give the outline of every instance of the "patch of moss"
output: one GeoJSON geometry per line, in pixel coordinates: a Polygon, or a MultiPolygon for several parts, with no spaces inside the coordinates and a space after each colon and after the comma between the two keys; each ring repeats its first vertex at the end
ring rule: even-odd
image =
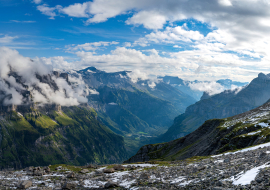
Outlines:
{"type": "Polygon", "coordinates": [[[210,156],[196,156],[192,157],[184,160],[188,163],[192,163],[197,162],[197,161],[207,159],[212,157],[210,156]]]}

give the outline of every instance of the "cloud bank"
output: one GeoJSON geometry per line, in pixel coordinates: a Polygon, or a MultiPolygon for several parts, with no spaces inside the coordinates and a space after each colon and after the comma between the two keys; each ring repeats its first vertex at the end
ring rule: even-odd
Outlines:
{"type": "Polygon", "coordinates": [[[24,57],[14,50],[8,48],[2,47],[0,49],[0,100],[4,105],[8,105],[12,104],[17,105],[27,104],[33,102],[44,104],[59,104],[65,106],[70,106],[77,105],[81,103],[86,103],[88,98],[84,98],[89,92],[81,78],[76,78],[69,76],[67,81],[67,77],[63,77],[53,74],[53,69],[52,65],[46,64],[38,59],[36,60],[31,60],[30,58],[24,57]]]}

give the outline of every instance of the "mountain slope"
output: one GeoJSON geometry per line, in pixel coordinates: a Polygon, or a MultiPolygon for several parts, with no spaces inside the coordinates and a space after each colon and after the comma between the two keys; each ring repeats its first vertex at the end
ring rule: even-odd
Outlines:
{"type": "Polygon", "coordinates": [[[109,124],[108,126],[115,132],[119,134],[128,134],[130,133],[135,134],[139,132],[145,132],[151,135],[158,135],[164,132],[173,122],[174,118],[185,110],[188,105],[195,103],[195,99],[175,88],[161,81],[157,83],[152,87],[149,80],[140,80],[135,83],[130,79],[129,74],[131,72],[126,71],[113,73],[107,73],[92,67],[90,67],[83,70],[76,72],[81,75],[86,84],[98,92],[89,96],[89,103],[96,109],[101,120],[105,123],[109,124]]]}
{"type": "Polygon", "coordinates": [[[232,91],[228,90],[216,95],[211,96],[207,98],[203,99],[187,108],[185,113],[175,118],[174,123],[168,130],[160,139],[162,141],[169,141],[186,135],[195,130],[207,120],[215,118],[223,118],[232,116],[238,114],[242,113],[255,108],[261,105],[265,102],[270,98],[270,75],[265,75],[260,73],[250,84],[239,91],[238,89],[232,91]]]}
{"type": "MultiPolygon", "coordinates": [[[[84,165],[88,163],[110,163],[121,162],[127,155],[124,146],[124,141],[122,137],[115,134],[105,126],[96,120],[96,114],[94,110],[88,107],[64,107],[63,110],[55,109],[48,104],[47,107],[42,107],[37,109],[29,108],[28,111],[19,107],[17,111],[1,112],[0,121],[1,134],[0,149],[0,164],[2,168],[12,167],[16,168],[20,168],[33,165],[36,166],[40,165],[57,164],[63,163],[77,165],[84,165]]],[[[4,106],[2,109],[6,109],[4,106]]]]}
{"type": "Polygon", "coordinates": [[[270,102],[268,102],[263,105],[250,111],[225,119],[215,119],[206,121],[203,125],[193,132],[186,136],[176,140],[166,143],[146,145],[142,147],[135,156],[131,157],[127,162],[137,162],[153,160],[180,160],[196,156],[205,156],[222,153],[228,151],[232,151],[254,145],[265,143],[270,141],[270,102]]]}

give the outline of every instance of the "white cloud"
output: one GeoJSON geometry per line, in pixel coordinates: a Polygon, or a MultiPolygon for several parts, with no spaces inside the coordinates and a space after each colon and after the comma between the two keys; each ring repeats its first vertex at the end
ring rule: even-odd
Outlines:
{"type": "Polygon", "coordinates": [[[36,23],[36,21],[30,21],[32,20],[26,21],[22,21],[16,20],[12,20],[9,22],[20,23],[36,23]]]}
{"type": "Polygon", "coordinates": [[[133,25],[140,24],[144,25],[145,28],[152,29],[162,29],[164,24],[166,23],[167,19],[164,15],[159,14],[158,12],[152,11],[142,11],[138,13],[137,13],[130,18],[126,21],[127,24],[131,24],[133,25]]]}
{"type": "Polygon", "coordinates": [[[73,67],[72,63],[67,62],[64,57],[60,56],[56,56],[58,57],[48,57],[50,58],[43,57],[39,58],[39,57],[34,58],[34,60],[43,64],[49,65],[51,66],[55,69],[60,69],[60,70],[64,69],[69,70],[67,69],[72,69],[73,67]]]}
{"type": "Polygon", "coordinates": [[[37,6],[37,10],[38,10],[43,14],[51,17],[49,18],[52,19],[56,19],[53,17],[57,16],[56,13],[57,10],[62,8],[60,7],[62,6],[50,7],[46,4],[41,5],[37,6]]]}
{"type": "Polygon", "coordinates": [[[221,5],[226,6],[232,6],[232,4],[230,0],[220,0],[218,1],[221,5]]]}
{"type": "Polygon", "coordinates": [[[89,92],[87,89],[87,87],[81,79],[81,78],[74,79],[73,77],[69,77],[72,84],[73,85],[69,85],[67,81],[62,78],[58,78],[52,75],[50,75],[51,80],[56,84],[57,88],[56,90],[55,85],[49,85],[48,83],[44,83],[38,79],[37,75],[44,76],[48,76],[48,74],[52,74],[52,66],[47,64],[39,59],[32,60],[29,58],[21,56],[18,52],[5,47],[0,47],[0,91],[4,96],[0,96],[0,101],[6,105],[13,104],[18,105],[28,103],[27,97],[23,96],[23,91],[31,91],[34,101],[45,104],[48,103],[52,104],[53,103],[67,106],[76,105],[80,103],[85,103],[88,101],[85,97],[89,92]],[[17,82],[14,77],[10,75],[11,71],[16,72],[20,79],[17,82]],[[8,81],[9,85],[6,85],[8,81]],[[24,87],[27,86],[28,88],[24,87]]]}
{"type": "Polygon", "coordinates": [[[140,80],[144,80],[148,79],[148,77],[146,73],[144,73],[137,69],[136,69],[131,72],[127,74],[129,78],[130,78],[133,83],[137,83],[139,79],[140,80]]]}
{"type": "Polygon", "coordinates": [[[96,46],[92,44],[83,44],[66,47],[73,53],[75,52],[81,60],[76,63],[79,65],[93,65],[106,70],[128,70],[137,69],[145,71],[147,74],[152,73],[177,75],[182,78],[207,79],[226,78],[247,81],[255,77],[257,72],[269,72],[270,52],[269,36],[270,28],[269,19],[270,21],[270,5],[269,1],[263,0],[248,0],[244,1],[240,0],[181,0],[177,1],[173,0],[128,0],[95,0],[75,4],[65,7],[58,6],[51,8],[47,5],[43,5],[42,13],[54,18],[57,12],[63,14],[73,17],[85,17],[86,23],[95,23],[104,22],[119,15],[125,14],[129,17],[126,21],[127,24],[136,26],[141,25],[148,29],[154,29],[150,33],[132,43],[127,43],[123,45],[126,47],[118,47],[107,54],[95,54],[94,51],[106,45],[96,46]],[[170,45],[176,48],[183,47],[181,51],[172,53],[162,52],[165,57],[161,56],[158,51],[154,52],[152,47],[145,51],[127,48],[139,45],[145,47],[153,44],[170,45]],[[194,20],[199,25],[207,26],[210,31],[207,35],[190,27],[188,28],[186,22],[181,26],[177,26],[178,21],[190,22],[194,20]],[[169,27],[163,28],[168,23],[169,27]],[[150,52],[150,56],[146,52],[150,52]]]}
{"type": "Polygon", "coordinates": [[[99,95],[99,92],[94,89],[89,89],[90,94],[97,95],[99,95]]]}
{"type": "Polygon", "coordinates": [[[134,42],[134,45],[140,45],[144,47],[148,45],[150,43],[171,43],[173,44],[179,42],[190,42],[204,39],[204,36],[197,31],[187,30],[182,26],[178,26],[176,27],[168,27],[163,31],[158,31],[152,32],[144,37],[134,42]]]}
{"type": "Polygon", "coordinates": [[[39,4],[43,1],[41,0],[33,0],[33,3],[38,4],[39,4]]]}
{"type": "Polygon", "coordinates": [[[217,94],[225,90],[225,89],[221,84],[214,82],[192,82],[194,83],[190,83],[189,86],[192,90],[196,90],[204,92],[207,92],[210,96],[216,94],[217,94]]]}
{"type": "Polygon", "coordinates": [[[0,44],[7,44],[13,42],[13,40],[18,38],[18,36],[12,36],[6,35],[2,37],[0,37],[0,44]]]}
{"type": "Polygon", "coordinates": [[[76,45],[75,44],[66,46],[66,50],[69,51],[80,51],[78,50],[87,51],[94,51],[98,49],[100,49],[100,47],[105,47],[111,45],[116,45],[120,43],[115,41],[109,42],[103,42],[101,41],[99,42],[88,43],[76,45]]]}
{"type": "Polygon", "coordinates": [[[62,9],[61,8],[61,12],[70,16],[71,17],[88,17],[87,10],[89,5],[87,4],[89,3],[82,3],[84,4],[77,3],[73,5],[71,5],[62,9]]]}

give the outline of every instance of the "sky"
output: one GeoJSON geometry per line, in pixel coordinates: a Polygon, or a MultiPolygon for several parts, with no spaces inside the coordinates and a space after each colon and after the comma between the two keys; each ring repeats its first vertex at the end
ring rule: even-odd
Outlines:
{"type": "Polygon", "coordinates": [[[73,69],[78,70],[90,66],[109,72],[125,70],[135,71],[143,76],[162,76],[166,75],[175,76],[188,80],[211,81],[221,79],[230,79],[243,82],[248,82],[254,78],[261,72],[270,74],[270,0],[264,0],[146,0],[95,0],[91,1],[79,0],[0,0],[0,47],[6,47],[18,51],[21,55],[54,67],[56,69],[73,69]]]}

